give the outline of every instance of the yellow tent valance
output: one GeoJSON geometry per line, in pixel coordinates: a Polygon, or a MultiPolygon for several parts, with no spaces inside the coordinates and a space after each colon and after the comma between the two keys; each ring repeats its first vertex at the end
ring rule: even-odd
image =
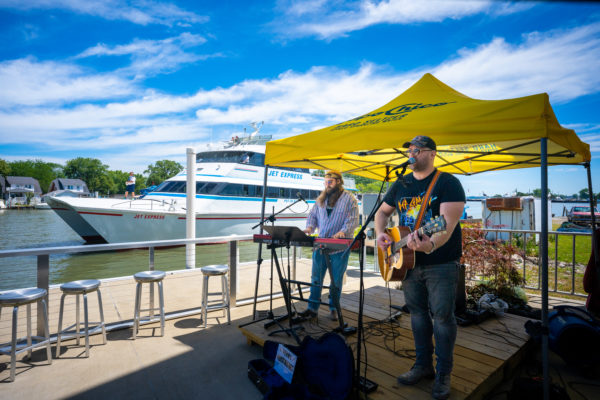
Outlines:
{"type": "Polygon", "coordinates": [[[481,100],[470,98],[454,90],[430,74],[425,74],[418,82],[387,104],[373,111],[353,119],[319,130],[267,143],[265,164],[272,166],[281,166],[332,169],[381,180],[386,176],[387,170],[407,160],[401,145],[417,135],[428,135],[436,141],[438,150],[435,164],[437,168],[451,173],[468,175],[494,170],[534,167],[540,164],[540,138],[548,138],[548,165],[567,164],[577,164],[590,161],[591,157],[589,146],[581,141],[573,131],[560,126],[553,111],[546,93],[506,100],[481,100]]]}

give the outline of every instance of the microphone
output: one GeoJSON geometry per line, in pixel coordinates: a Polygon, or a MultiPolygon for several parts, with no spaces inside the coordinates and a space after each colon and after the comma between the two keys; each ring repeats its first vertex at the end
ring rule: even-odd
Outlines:
{"type": "Polygon", "coordinates": [[[300,192],[297,192],[296,194],[297,198],[304,202],[308,205],[307,201],[304,198],[300,192]]]}
{"type": "Polygon", "coordinates": [[[416,162],[415,158],[411,157],[408,160],[401,164],[391,169],[390,172],[398,169],[403,168],[416,162]]]}

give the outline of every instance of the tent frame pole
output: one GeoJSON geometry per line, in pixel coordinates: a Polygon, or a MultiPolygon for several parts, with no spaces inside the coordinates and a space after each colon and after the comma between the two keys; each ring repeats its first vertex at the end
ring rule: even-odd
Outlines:
{"type": "Polygon", "coordinates": [[[549,400],[549,375],[548,330],[548,168],[547,145],[547,138],[543,137],[540,141],[541,197],[541,221],[540,250],[541,262],[542,310],[542,356],[543,378],[543,400],[549,400]]]}
{"type": "MultiPolygon", "coordinates": [[[[260,272],[261,265],[263,260],[262,257],[262,243],[259,243],[258,253],[257,260],[257,265],[255,287],[253,306],[253,321],[256,320],[256,309],[257,303],[258,291],[260,272]]],[[[265,210],[267,187],[268,169],[268,165],[264,165],[263,191],[262,196],[261,215],[260,220],[264,222],[265,210]]],[[[259,234],[263,234],[263,224],[261,221],[259,234]]],[[[272,300],[272,290],[271,292],[271,302],[272,300]]],[[[272,312],[272,309],[269,311],[272,312]]]]}

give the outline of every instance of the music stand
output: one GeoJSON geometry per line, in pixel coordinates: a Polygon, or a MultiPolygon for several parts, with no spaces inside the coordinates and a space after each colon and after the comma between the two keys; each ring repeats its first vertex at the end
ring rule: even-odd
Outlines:
{"type": "Polygon", "coordinates": [[[284,246],[289,249],[291,242],[307,245],[312,245],[313,239],[305,234],[302,230],[295,226],[264,226],[263,229],[269,233],[273,242],[269,245],[277,271],[282,292],[284,299],[287,314],[280,317],[274,318],[273,322],[279,324],[279,322],[287,318],[289,321],[289,328],[285,329],[283,328],[279,331],[271,332],[270,335],[282,331],[293,336],[300,345],[300,340],[296,334],[295,329],[302,329],[302,327],[293,327],[293,318],[290,288],[283,276],[275,248],[284,246]]]}
{"type": "Polygon", "coordinates": [[[263,229],[268,232],[274,241],[293,242],[302,243],[306,245],[312,246],[313,241],[312,237],[308,236],[301,230],[295,226],[270,226],[264,225],[263,229]]]}

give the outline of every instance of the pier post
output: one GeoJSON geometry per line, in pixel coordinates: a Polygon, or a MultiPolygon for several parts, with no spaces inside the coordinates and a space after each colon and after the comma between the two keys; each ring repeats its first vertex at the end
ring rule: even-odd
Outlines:
{"type": "Polygon", "coordinates": [[[236,306],[237,293],[238,285],[238,270],[237,272],[239,262],[238,245],[238,241],[234,240],[229,242],[229,263],[230,273],[229,277],[230,291],[230,304],[232,308],[236,306]]]}
{"type": "Polygon", "coordinates": [[[154,251],[154,247],[149,247],[149,270],[152,271],[154,270],[154,255],[155,255],[154,251]]]}
{"type": "MultiPolygon", "coordinates": [[[[49,254],[43,254],[37,256],[37,287],[44,289],[48,292],[49,288],[49,254]]],[[[45,324],[46,324],[42,307],[40,307],[38,302],[37,309],[37,322],[36,326],[37,336],[45,336],[45,324]]],[[[49,297],[47,294],[46,299],[46,307],[49,311],[49,297]]]]}
{"type": "MultiPolygon", "coordinates": [[[[186,196],[186,239],[196,239],[196,233],[195,203],[196,191],[196,155],[195,150],[191,148],[186,148],[187,160],[187,168],[186,175],[187,179],[186,196]]],[[[196,262],[195,253],[196,247],[196,243],[186,243],[186,269],[191,269],[195,268],[196,262]]]]}

